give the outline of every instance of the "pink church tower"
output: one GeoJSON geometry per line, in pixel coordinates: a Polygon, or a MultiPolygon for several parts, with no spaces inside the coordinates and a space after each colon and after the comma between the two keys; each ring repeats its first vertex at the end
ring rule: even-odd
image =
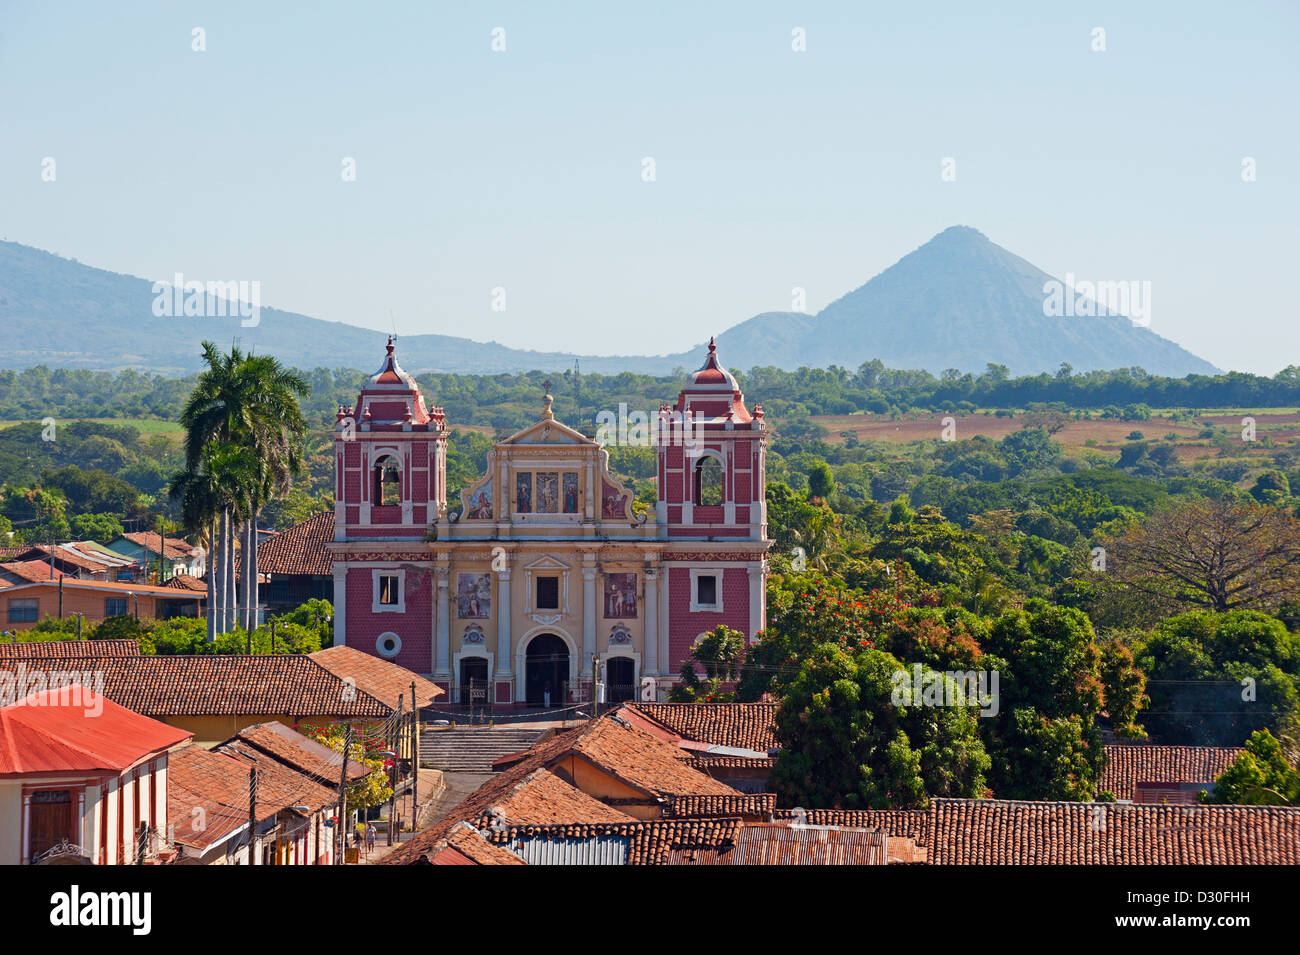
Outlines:
{"type": "Polygon", "coordinates": [[[681,390],[675,407],[661,406],[658,424],[658,482],[657,523],[669,545],[662,554],[667,571],[668,660],[677,668],[702,634],[722,623],[745,634],[748,642],[762,629],[765,616],[766,535],[765,456],[767,435],[760,404],[749,411],[736,378],[719,363],[712,339],[705,362],[681,390]]]}

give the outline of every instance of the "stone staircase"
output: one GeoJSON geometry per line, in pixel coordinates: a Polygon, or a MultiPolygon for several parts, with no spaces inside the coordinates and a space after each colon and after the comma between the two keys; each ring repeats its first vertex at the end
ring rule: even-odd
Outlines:
{"type": "Polygon", "coordinates": [[[493,761],[503,756],[530,748],[540,737],[544,731],[534,728],[516,728],[459,727],[448,729],[424,730],[420,740],[420,766],[455,773],[491,773],[493,761]]]}

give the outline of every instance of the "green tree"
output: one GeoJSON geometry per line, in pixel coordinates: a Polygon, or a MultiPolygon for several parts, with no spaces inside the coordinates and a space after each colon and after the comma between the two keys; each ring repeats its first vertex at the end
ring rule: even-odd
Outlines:
{"type": "Polygon", "coordinates": [[[1291,806],[1300,805],[1300,775],[1295,764],[1294,752],[1289,759],[1281,741],[1266,729],[1254,731],[1245,745],[1245,751],[1218,776],[1213,793],[1201,792],[1201,801],[1222,804],[1274,805],[1291,806]]]}
{"type": "Polygon", "coordinates": [[[864,650],[853,655],[836,644],[817,645],[798,676],[787,686],[774,720],[774,733],[782,747],[769,780],[783,804],[819,808],[915,808],[925,806],[933,796],[983,797],[989,760],[980,741],[974,713],[966,706],[928,706],[896,701],[897,674],[912,676],[895,658],[878,650],[864,650]]]}

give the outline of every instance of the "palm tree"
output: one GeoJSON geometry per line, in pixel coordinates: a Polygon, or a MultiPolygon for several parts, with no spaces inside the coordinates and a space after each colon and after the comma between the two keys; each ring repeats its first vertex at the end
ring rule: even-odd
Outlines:
{"type": "Polygon", "coordinates": [[[248,454],[233,458],[209,460],[208,469],[222,491],[218,548],[222,552],[221,570],[216,581],[222,633],[232,625],[231,612],[237,605],[234,554],[236,532],[243,534],[245,610],[243,625],[252,630],[256,622],[257,564],[256,518],[260,509],[269,500],[286,492],[292,479],[301,471],[307,425],[297,401],[311,390],[303,378],[269,356],[246,355],[233,345],[229,354],[220,353],[212,342],[203,342],[203,357],[206,365],[180,416],[185,430],[186,471],[197,474],[204,468],[204,454],[210,449],[238,448],[248,454]]]}

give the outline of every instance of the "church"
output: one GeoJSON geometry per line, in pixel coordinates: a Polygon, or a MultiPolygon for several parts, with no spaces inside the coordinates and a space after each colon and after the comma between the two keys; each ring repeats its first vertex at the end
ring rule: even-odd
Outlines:
{"type": "Polygon", "coordinates": [[[442,407],[428,406],[414,378],[400,367],[391,337],[381,369],[367,379],[354,406],[337,409],[334,446],[336,473],[335,538],[328,546],[332,560],[336,644],[345,644],[426,675],[445,690],[452,704],[555,708],[592,699],[593,684],[603,684],[605,702],[665,699],[692,647],[703,634],[723,623],[753,640],[765,620],[766,532],[765,473],[766,430],[761,405],[747,408],[736,378],[720,364],[712,340],[703,367],[689,375],[673,406],[663,403],[647,429],[657,456],[657,501],[654,509],[634,510],[632,495],[609,469],[608,454],[600,443],[554,418],[551,395],[544,395],[540,420],[496,444],[488,454],[486,473],[448,503],[446,457],[449,428],[442,407]]]}

